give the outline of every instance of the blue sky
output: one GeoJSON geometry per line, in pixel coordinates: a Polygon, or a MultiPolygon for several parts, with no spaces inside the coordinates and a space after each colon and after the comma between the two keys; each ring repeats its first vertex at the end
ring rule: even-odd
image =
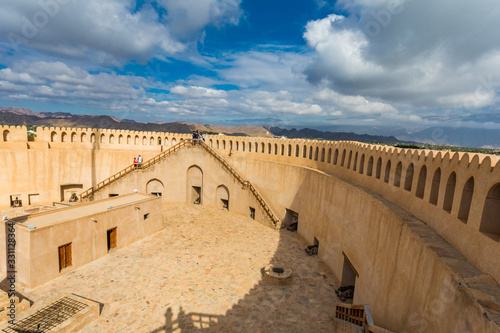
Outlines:
{"type": "Polygon", "coordinates": [[[117,118],[141,121],[182,121],[218,124],[246,124],[328,128],[328,126],[400,127],[410,131],[435,126],[457,126],[499,129],[500,44],[500,3],[496,0],[470,2],[417,0],[303,0],[299,1],[257,0],[161,0],[154,1],[114,0],[3,0],[0,9],[0,106],[29,108],[34,112],[46,111],[109,115],[117,118]]]}

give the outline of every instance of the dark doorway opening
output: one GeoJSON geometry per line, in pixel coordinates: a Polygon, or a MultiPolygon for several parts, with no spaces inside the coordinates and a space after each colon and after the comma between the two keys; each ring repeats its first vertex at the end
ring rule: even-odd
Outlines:
{"type": "Polygon", "coordinates": [[[342,301],[345,301],[352,304],[354,296],[355,286],[356,280],[359,275],[347,256],[343,252],[344,260],[342,273],[341,286],[337,292],[342,301]]]}
{"type": "Polygon", "coordinates": [[[250,218],[254,219],[255,221],[255,208],[251,207],[249,207],[250,211],[250,218]]]}
{"type": "Polygon", "coordinates": [[[285,225],[289,231],[296,231],[298,228],[299,214],[296,212],[289,209],[286,209],[286,212],[284,221],[285,225]]]}
{"type": "Polygon", "coordinates": [[[117,241],[116,234],[117,228],[112,228],[114,229],[107,230],[107,248],[108,252],[112,251],[112,250],[116,249],[117,245],[117,241]]]}
{"type": "Polygon", "coordinates": [[[200,205],[201,203],[201,187],[197,186],[192,186],[191,197],[191,202],[194,204],[200,205]]]}

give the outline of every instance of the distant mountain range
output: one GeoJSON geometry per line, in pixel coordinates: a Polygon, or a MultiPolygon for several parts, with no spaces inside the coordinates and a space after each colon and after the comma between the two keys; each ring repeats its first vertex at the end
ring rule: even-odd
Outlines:
{"type": "Polygon", "coordinates": [[[410,142],[398,140],[395,136],[383,136],[363,134],[362,135],[349,132],[340,132],[320,131],[312,129],[306,128],[299,130],[294,128],[289,130],[276,127],[264,127],[276,136],[283,136],[289,138],[309,138],[331,140],[336,140],[359,141],[364,142],[387,143],[408,143],[410,142]]]}
{"type": "Polygon", "coordinates": [[[113,117],[101,115],[76,115],[68,113],[54,112],[43,112],[37,113],[33,112],[28,109],[0,108],[0,123],[12,125],[26,125],[47,126],[64,127],[87,128],[117,129],[143,131],[175,132],[176,133],[188,133],[192,131],[191,127],[187,124],[177,122],[167,123],[145,123],[135,122],[128,120],[119,120],[113,117]]]}
{"type": "MultiPolygon", "coordinates": [[[[383,127],[349,126],[342,125],[320,126],[316,129],[305,128],[301,129],[289,129],[267,126],[226,126],[179,122],[164,122],[144,123],[126,119],[120,120],[111,116],[99,115],[79,115],[62,112],[33,112],[29,109],[2,107],[0,111],[0,124],[88,128],[98,128],[181,133],[189,133],[193,130],[198,129],[205,133],[237,136],[302,138],[309,139],[342,140],[385,143],[414,143],[418,142],[442,145],[452,145],[464,147],[500,148],[500,130],[496,129],[475,128],[462,126],[432,127],[416,132],[408,133],[405,128],[387,126],[383,127]]],[[[473,117],[477,121],[487,122],[491,124],[500,123],[500,115],[491,114],[487,116],[473,117]]],[[[446,121],[442,116],[439,120],[446,121]]],[[[274,122],[269,120],[268,124],[274,122]]]]}
{"type": "Polygon", "coordinates": [[[278,137],[336,140],[344,140],[370,142],[399,143],[408,141],[401,141],[393,136],[361,135],[353,133],[321,131],[305,128],[300,130],[294,129],[285,129],[277,127],[251,126],[224,126],[174,122],[168,123],[144,123],[127,120],[120,120],[113,117],[102,115],[75,115],[70,113],[54,112],[33,112],[29,109],[11,108],[5,107],[0,109],[0,124],[19,125],[51,126],[58,127],[93,128],[118,129],[144,131],[173,132],[176,133],[189,133],[196,129],[206,133],[246,136],[269,137],[279,136],[278,137]]]}
{"type": "Polygon", "coordinates": [[[452,145],[464,147],[495,148],[500,149],[500,130],[496,129],[473,128],[467,127],[430,127],[430,128],[410,134],[402,136],[399,138],[427,143],[442,145],[452,145]]]}

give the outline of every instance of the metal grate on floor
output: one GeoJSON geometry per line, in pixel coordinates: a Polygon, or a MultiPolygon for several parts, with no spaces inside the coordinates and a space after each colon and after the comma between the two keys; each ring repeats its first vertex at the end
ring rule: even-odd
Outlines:
{"type": "Polygon", "coordinates": [[[8,333],[41,333],[50,332],[50,330],[71,317],[83,309],[88,306],[88,305],[68,297],[64,297],[43,308],[26,318],[4,329],[3,332],[8,333]]]}

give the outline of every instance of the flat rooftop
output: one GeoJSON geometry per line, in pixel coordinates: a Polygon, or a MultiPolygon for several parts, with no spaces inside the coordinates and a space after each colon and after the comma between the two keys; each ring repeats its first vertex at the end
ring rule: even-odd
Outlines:
{"type": "Polygon", "coordinates": [[[23,220],[27,217],[11,220],[20,222],[25,225],[32,225],[38,228],[84,217],[108,211],[110,206],[117,208],[147,200],[156,198],[155,196],[138,193],[133,193],[125,195],[109,198],[93,202],[85,203],[70,207],[57,210],[29,215],[26,220],[23,220]]]}

